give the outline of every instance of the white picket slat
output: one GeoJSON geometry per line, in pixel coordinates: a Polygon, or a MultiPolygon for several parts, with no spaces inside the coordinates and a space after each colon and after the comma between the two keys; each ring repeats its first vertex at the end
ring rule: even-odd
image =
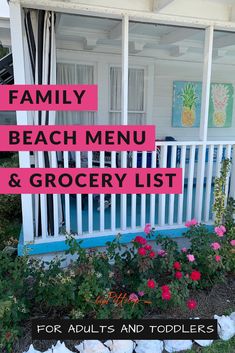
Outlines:
{"type": "MultiPolygon", "coordinates": [[[[225,192],[226,198],[225,203],[225,207],[227,204],[228,193],[229,187],[229,181],[231,173],[231,169],[230,167],[229,172],[226,179],[225,192]]],[[[226,153],[225,155],[226,159],[231,159],[232,147],[231,145],[226,145],[226,153]]]]}
{"type": "MultiPolygon", "coordinates": [[[[155,212],[156,200],[156,196],[155,194],[151,194],[150,197],[150,223],[152,227],[155,226],[155,212]]],[[[152,157],[151,166],[152,168],[156,168],[157,156],[157,152],[156,150],[152,152],[152,157]]]]}
{"type": "Polygon", "coordinates": [[[216,164],[216,177],[219,177],[220,175],[221,165],[223,150],[223,144],[222,146],[221,144],[217,146],[216,164]]]}
{"type": "Polygon", "coordinates": [[[233,161],[231,168],[230,185],[229,196],[235,199],[235,144],[233,144],[232,147],[232,163],[233,161]]]}
{"type": "MultiPolygon", "coordinates": [[[[61,197],[57,194],[53,194],[53,207],[54,225],[54,237],[57,237],[59,234],[59,197],[61,197]]],[[[51,152],[51,162],[52,168],[56,168],[57,166],[57,156],[55,151],[51,152]]]]}
{"type": "Polygon", "coordinates": [[[213,173],[213,169],[214,161],[213,163],[214,155],[214,145],[211,145],[209,146],[208,159],[206,171],[206,186],[205,197],[204,216],[204,220],[205,222],[209,221],[210,202],[211,198],[212,179],[213,173]]]}
{"type": "MultiPolygon", "coordinates": [[[[111,229],[114,233],[116,230],[116,196],[117,195],[113,194],[111,196],[111,229]]],[[[116,152],[114,151],[112,152],[111,153],[111,166],[112,168],[116,168],[117,167],[116,162],[116,152]]]]}
{"type": "MultiPolygon", "coordinates": [[[[93,232],[93,196],[92,194],[88,194],[88,230],[89,234],[92,234],[93,232]]],[[[88,168],[92,168],[93,163],[92,162],[93,154],[90,150],[88,153],[88,168]]]]}
{"type": "MultiPolygon", "coordinates": [[[[165,212],[166,202],[166,198],[165,194],[160,194],[159,197],[159,208],[158,212],[159,218],[158,224],[159,222],[159,226],[164,226],[165,224],[165,212]]],[[[166,168],[167,158],[167,150],[168,146],[166,145],[165,145],[161,147],[160,158],[160,168],[166,168]]]]}
{"type": "MultiPolygon", "coordinates": [[[[169,225],[173,225],[174,221],[174,206],[175,196],[174,194],[170,194],[169,197],[169,219],[168,221],[169,225]]],[[[175,145],[169,148],[171,148],[171,168],[175,168],[176,166],[177,148],[175,145]]]]}
{"type": "MultiPolygon", "coordinates": [[[[66,233],[69,234],[71,233],[70,214],[70,196],[69,194],[65,194],[65,225],[66,233]]],[[[64,156],[64,168],[69,168],[69,154],[66,150],[63,154],[64,156]]]]}
{"type": "MultiPolygon", "coordinates": [[[[41,194],[39,195],[40,203],[40,207],[41,221],[41,225],[42,239],[46,239],[46,238],[48,235],[48,227],[47,208],[47,195],[45,194],[41,194]]],[[[44,159],[44,152],[39,151],[38,154],[38,164],[39,168],[45,168],[44,159]]]]}
{"type": "MultiPolygon", "coordinates": [[[[76,210],[77,224],[77,232],[80,236],[82,234],[83,230],[82,213],[82,197],[84,197],[80,194],[77,194],[76,197],[76,202],[77,206],[76,210]]],[[[79,151],[75,153],[75,158],[76,168],[81,168],[81,151],[80,153],[79,151]]]]}
{"type": "MultiPolygon", "coordinates": [[[[141,225],[142,229],[144,228],[146,221],[146,194],[141,194],[141,225]]],[[[147,164],[147,152],[143,151],[145,152],[142,152],[142,168],[146,168],[147,164]]]]}
{"type": "Polygon", "coordinates": [[[181,225],[183,222],[183,210],[184,192],[184,181],[185,169],[186,151],[186,146],[181,146],[180,166],[181,169],[182,167],[182,194],[179,194],[178,203],[178,210],[177,221],[178,225],[181,225]]]}
{"type": "MultiPolygon", "coordinates": [[[[100,194],[100,231],[103,232],[105,227],[105,213],[104,204],[105,196],[104,194],[100,194]]],[[[101,151],[100,154],[100,168],[104,168],[105,164],[105,155],[104,151],[101,151]]]]}
{"type": "MultiPolygon", "coordinates": [[[[136,228],[136,204],[137,196],[136,194],[132,194],[131,197],[131,226],[132,230],[135,230],[136,228]]],[[[136,168],[137,166],[137,152],[135,151],[133,152],[132,153],[132,168],[136,168]]]]}
{"type": "MultiPolygon", "coordinates": [[[[121,197],[121,208],[120,212],[121,216],[121,230],[124,231],[126,230],[127,218],[127,196],[126,194],[122,194],[121,197]]],[[[122,168],[126,168],[127,166],[127,152],[121,152],[121,164],[122,168]]]]}
{"type": "Polygon", "coordinates": [[[197,171],[196,192],[195,211],[195,217],[199,223],[202,219],[202,209],[203,199],[204,185],[205,165],[206,145],[204,144],[198,147],[199,150],[198,152],[197,171]]]}
{"type": "Polygon", "coordinates": [[[190,146],[189,161],[188,170],[188,175],[187,194],[187,205],[186,216],[186,220],[190,220],[192,217],[192,205],[193,193],[194,175],[195,158],[195,154],[196,146],[194,145],[192,146],[190,146]]]}

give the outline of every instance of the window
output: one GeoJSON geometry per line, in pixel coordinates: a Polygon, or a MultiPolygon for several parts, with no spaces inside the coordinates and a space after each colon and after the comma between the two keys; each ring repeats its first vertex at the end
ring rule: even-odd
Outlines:
{"type": "MultiPolygon", "coordinates": [[[[94,84],[94,65],[78,64],[61,64],[63,63],[57,65],[57,80],[58,84],[94,84]]],[[[93,112],[82,112],[62,111],[58,113],[57,117],[58,121],[58,124],[65,125],[69,124],[82,125],[94,125],[95,119],[94,121],[95,113],[93,112]]]]}
{"type": "MultiPolygon", "coordinates": [[[[128,81],[129,86],[128,89],[128,111],[129,125],[141,125],[146,123],[146,119],[144,99],[144,78],[145,72],[143,68],[129,68],[128,81]]],[[[110,67],[110,124],[121,124],[121,102],[122,80],[122,72],[120,67],[116,67],[112,66],[114,67],[110,67]]]]}

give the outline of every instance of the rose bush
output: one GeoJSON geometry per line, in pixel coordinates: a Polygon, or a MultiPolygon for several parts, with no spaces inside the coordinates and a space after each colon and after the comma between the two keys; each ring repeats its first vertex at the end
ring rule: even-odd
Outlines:
{"type": "MultiPolygon", "coordinates": [[[[122,318],[126,319],[135,318],[143,318],[149,311],[157,313],[179,305],[184,310],[193,310],[197,309],[197,303],[192,294],[198,289],[205,289],[211,287],[215,283],[223,280],[226,275],[235,272],[235,225],[234,221],[235,205],[233,200],[229,199],[225,208],[223,193],[218,193],[216,187],[215,196],[216,200],[214,208],[217,220],[214,227],[209,228],[194,219],[186,222],[186,231],[184,235],[190,240],[190,247],[179,249],[178,244],[173,239],[161,237],[155,229],[148,223],[144,229],[142,235],[137,235],[130,244],[123,244],[120,234],[103,249],[84,249],[82,242],[78,242],[72,235],[67,237],[68,252],[76,258],[67,268],[63,269],[63,259],[56,259],[50,262],[41,262],[28,257],[13,257],[0,250],[0,350],[4,353],[12,352],[12,347],[18,336],[22,334],[23,321],[33,317],[68,318],[122,318]]],[[[220,180],[219,185],[224,185],[220,180]]]]}

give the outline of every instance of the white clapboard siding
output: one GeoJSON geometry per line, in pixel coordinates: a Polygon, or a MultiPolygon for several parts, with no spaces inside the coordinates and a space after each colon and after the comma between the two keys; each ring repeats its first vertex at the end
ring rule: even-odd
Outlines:
{"type": "MultiPolygon", "coordinates": [[[[83,231],[83,227],[82,206],[82,197],[84,197],[80,194],[77,194],[76,197],[77,209],[76,207],[77,227],[77,234],[80,235],[81,235],[83,231]]],[[[75,157],[76,168],[81,168],[81,152],[76,152],[75,157]]]]}
{"type": "MultiPolygon", "coordinates": [[[[65,225],[66,233],[69,234],[71,233],[70,214],[70,196],[69,194],[65,194],[65,225]]],[[[63,153],[64,157],[64,168],[69,168],[69,152],[66,151],[63,153]]]]}
{"type": "Polygon", "coordinates": [[[179,194],[178,201],[178,210],[177,221],[178,225],[181,225],[183,222],[183,210],[184,192],[184,178],[185,170],[186,152],[186,146],[181,146],[180,164],[180,168],[182,168],[182,192],[183,193],[179,194]]]}
{"type": "Polygon", "coordinates": [[[188,174],[187,193],[187,201],[186,216],[186,220],[191,220],[192,218],[192,209],[193,195],[194,177],[195,156],[196,147],[197,146],[193,145],[189,147],[190,149],[189,157],[188,174]]]}
{"type": "MultiPolygon", "coordinates": [[[[137,196],[136,194],[132,194],[131,197],[131,226],[132,230],[135,230],[136,228],[136,204],[137,196]]],[[[132,153],[132,168],[136,168],[137,166],[137,152],[135,151],[133,152],[132,153]]]]}
{"type": "Polygon", "coordinates": [[[209,146],[208,157],[206,172],[206,184],[205,199],[204,204],[205,202],[204,213],[204,221],[207,222],[209,221],[210,215],[209,216],[210,208],[211,193],[212,185],[213,168],[214,162],[213,163],[214,155],[214,145],[210,144],[212,145],[209,146]]]}

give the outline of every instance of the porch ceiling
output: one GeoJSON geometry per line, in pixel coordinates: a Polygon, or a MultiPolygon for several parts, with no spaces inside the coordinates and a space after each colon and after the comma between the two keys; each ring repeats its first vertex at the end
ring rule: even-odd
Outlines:
{"type": "MultiPolygon", "coordinates": [[[[235,4],[234,0],[127,0],[121,0],[117,1],[111,0],[57,0],[9,0],[12,1],[21,3],[23,7],[48,9],[55,10],[71,13],[103,13],[110,12],[114,15],[120,15],[120,12],[127,11],[130,15],[137,16],[143,16],[147,18],[156,13],[163,15],[162,21],[167,14],[166,20],[172,21],[175,16],[179,16],[178,21],[182,20],[182,23],[191,23],[195,25],[195,19],[202,23],[202,26],[206,26],[206,22],[214,22],[222,28],[230,28],[229,21],[235,22],[235,4]],[[206,20],[204,24],[202,22],[206,20]]],[[[4,6],[7,7],[7,0],[0,0],[0,9],[4,6]]]]}
{"type": "MultiPolygon", "coordinates": [[[[203,60],[204,42],[204,30],[191,28],[168,26],[153,24],[147,24],[134,22],[130,22],[129,27],[129,45],[130,55],[135,55],[146,56],[156,58],[174,58],[201,61],[203,60]]],[[[57,38],[59,47],[63,47],[63,42],[71,41],[71,49],[73,49],[73,42],[75,50],[93,50],[101,52],[108,52],[112,53],[117,47],[121,52],[122,26],[121,21],[113,19],[100,18],[66,14],[59,14],[57,20],[57,38]]],[[[220,63],[229,63],[234,64],[235,48],[235,34],[223,32],[215,31],[214,36],[214,60],[220,63]]]]}

